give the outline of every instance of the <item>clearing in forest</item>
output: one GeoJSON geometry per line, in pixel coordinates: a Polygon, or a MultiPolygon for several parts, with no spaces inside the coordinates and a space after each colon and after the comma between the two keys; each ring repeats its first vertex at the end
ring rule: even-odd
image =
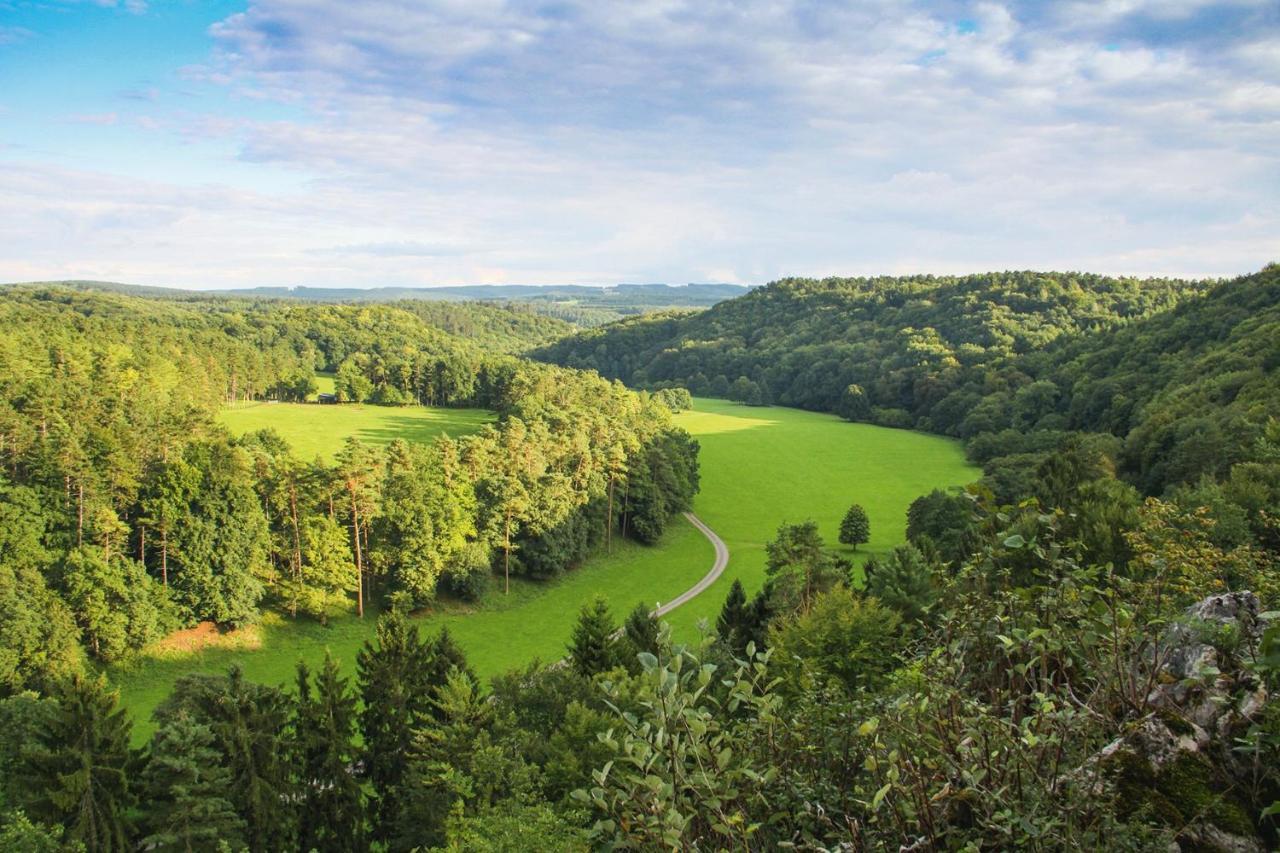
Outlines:
{"type": "Polygon", "coordinates": [[[348,436],[353,436],[370,445],[383,446],[398,438],[414,442],[428,442],[444,432],[454,438],[477,431],[484,425],[494,421],[494,415],[486,410],[412,406],[381,406],[352,403],[336,404],[256,402],[222,409],[217,419],[235,434],[239,435],[267,428],[273,429],[289,443],[300,460],[311,460],[318,457],[330,462],[348,436]]]}

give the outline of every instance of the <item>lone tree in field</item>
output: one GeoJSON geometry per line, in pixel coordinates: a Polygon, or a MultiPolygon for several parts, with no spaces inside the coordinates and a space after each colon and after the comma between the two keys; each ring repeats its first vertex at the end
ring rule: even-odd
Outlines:
{"type": "Polygon", "coordinates": [[[848,510],[841,523],[839,533],[839,542],[856,547],[869,541],[870,533],[870,525],[868,517],[864,509],[858,504],[853,504],[848,510]]]}

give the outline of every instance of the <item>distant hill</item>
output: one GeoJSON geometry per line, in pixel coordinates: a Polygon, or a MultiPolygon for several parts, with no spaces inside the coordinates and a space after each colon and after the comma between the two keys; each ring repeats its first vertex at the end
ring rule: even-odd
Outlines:
{"type": "Polygon", "coordinates": [[[539,313],[582,326],[596,326],[628,316],[664,309],[702,309],[745,294],[753,288],[748,286],[716,283],[693,283],[682,285],[654,283],[599,286],[579,285],[473,285],[426,287],[331,288],[321,287],[261,287],[207,291],[200,291],[85,280],[25,282],[29,285],[56,285],[75,289],[113,292],[131,295],[175,299],[241,298],[246,299],[291,300],[330,303],[428,301],[465,302],[469,301],[529,303],[539,313]]]}

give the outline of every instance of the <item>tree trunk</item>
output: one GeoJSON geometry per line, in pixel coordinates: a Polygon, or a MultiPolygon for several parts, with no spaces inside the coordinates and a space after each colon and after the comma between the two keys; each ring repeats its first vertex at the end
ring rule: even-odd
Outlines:
{"type": "Polygon", "coordinates": [[[509,594],[509,572],[510,538],[511,510],[508,509],[505,516],[504,539],[504,595],[509,594]]]}
{"type": "Polygon", "coordinates": [[[297,506],[296,484],[290,482],[290,504],[291,518],[294,542],[293,563],[294,588],[291,606],[291,615],[296,619],[297,606],[301,580],[301,564],[300,537],[297,506]]]}
{"type": "Polygon", "coordinates": [[[82,480],[77,483],[77,544],[82,546],[83,542],[84,503],[84,491],[83,482],[82,480]]]}
{"type": "Polygon", "coordinates": [[[146,536],[146,529],[145,525],[140,525],[139,530],[139,563],[141,563],[145,570],[145,558],[146,554],[145,550],[146,536]]]}
{"type": "Polygon", "coordinates": [[[614,522],[613,511],[615,481],[615,477],[611,472],[610,477],[608,491],[608,506],[606,522],[606,549],[607,553],[611,553],[612,530],[614,522]]]}
{"type": "Polygon", "coordinates": [[[161,540],[162,560],[161,564],[162,576],[162,583],[166,588],[168,584],[167,571],[167,527],[161,527],[161,540]]]}
{"type": "Polygon", "coordinates": [[[358,507],[354,486],[349,487],[351,500],[352,522],[352,529],[357,569],[357,602],[358,616],[362,618],[364,610],[363,603],[363,569],[358,507]]]}

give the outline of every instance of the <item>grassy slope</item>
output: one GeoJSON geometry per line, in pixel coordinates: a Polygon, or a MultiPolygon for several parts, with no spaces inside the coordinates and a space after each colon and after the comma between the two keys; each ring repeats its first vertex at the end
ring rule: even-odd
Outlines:
{"type": "MultiPolygon", "coordinates": [[[[850,501],[862,502],[871,519],[873,538],[860,554],[886,550],[902,540],[905,509],[911,499],[937,486],[960,485],[976,477],[956,443],[928,435],[845,423],[834,417],[779,408],[752,409],[716,400],[697,400],[697,411],[681,414],[677,420],[701,441],[702,490],[694,509],[728,544],[732,558],[723,576],[707,592],[668,617],[681,637],[693,638],[699,618],[713,619],[734,576],[754,591],[763,582],[764,546],[780,522],[816,518],[828,540],[834,543],[839,520],[850,501]]],[[[449,625],[481,676],[491,676],[536,658],[552,661],[561,655],[580,606],[599,590],[608,595],[619,617],[641,599],[649,604],[674,597],[709,569],[714,555],[711,545],[685,521],[676,520],[659,548],[627,544],[548,585],[517,584],[506,602],[499,593],[485,610],[443,612],[424,617],[425,626],[449,625]]],[[[238,662],[250,679],[267,683],[289,683],[299,657],[315,666],[327,648],[343,662],[345,674],[354,675],[354,654],[373,630],[374,618],[335,620],[326,628],[307,622],[272,621],[261,629],[262,651],[207,650],[200,654],[145,661],[132,669],[112,671],[135,718],[135,739],[150,735],[149,711],[167,694],[174,680],[186,672],[219,672],[238,662]]],[[[297,427],[299,434],[320,442],[313,421],[297,427]]],[[[310,406],[306,413],[354,408],[310,406]]],[[[326,447],[332,452],[341,436],[330,433],[326,447]]],[[[231,419],[256,409],[227,413],[231,419]]],[[[389,410],[402,418],[406,410],[389,410]]]]}
{"type": "Polygon", "coordinates": [[[271,427],[290,443],[299,458],[312,459],[318,456],[330,461],[347,436],[354,436],[369,444],[382,446],[397,438],[426,443],[443,432],[455,437],[470,433],[493,421],[493,414],[484,410],[417,407],[397,407],[357,404],[323,405],[295,403],[257,403],[223,409],[218,419],[236,435],[271,427]]]}

